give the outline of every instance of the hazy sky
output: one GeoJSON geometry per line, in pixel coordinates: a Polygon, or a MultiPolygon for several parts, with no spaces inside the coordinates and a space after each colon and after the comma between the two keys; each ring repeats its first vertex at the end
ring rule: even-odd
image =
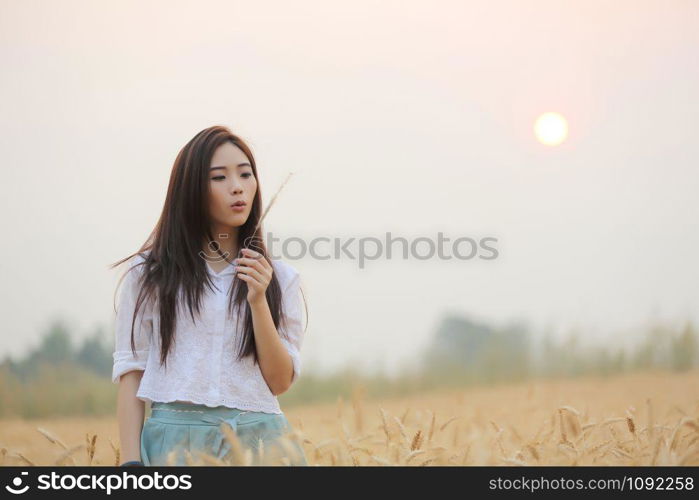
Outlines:
{"type": "Polygon", "coordinates": [[[628,335],[650,318],[699,320],[698,142],[699,118],[699,2],[689,1],[308,2],[117,1],[2,1],[0,40],[3,166],[1,311],[4,321],[0,354],[20,355],[36,343],[52,317],[66,318],[81,339],[97,326],[113,327],[113,295],[119,273],[106,265],[138,250],[160,215],[172,164],[179,149],[202,128],[222,123],[249,140],[256,154],[265,204],[290,170],[294,173],[267,219],[266,229],[281,237],[380,238],[389,230],[394,237],[497,237],[498,259],[461,261],[378,259],[359,270],[357,260],[288,260],[303,276],[311,319],[302,352],[305,366],[329,369],[349,362],[392,369],[420,354],[444,312],[458,312],[500,325],[518,319],[562,333],[575,326],[591,339],[628,335]],[[554,110],[568,118],[571,136],[561,146],[547,147],[537,143],[531,130],[537,115],[554,110]]]}

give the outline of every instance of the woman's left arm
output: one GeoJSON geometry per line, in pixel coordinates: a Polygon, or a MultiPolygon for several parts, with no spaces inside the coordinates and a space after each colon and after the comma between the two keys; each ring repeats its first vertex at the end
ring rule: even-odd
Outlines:
{"type": "Polygon", "coordinates": [[[273,270],[269,262],[258,253],[248,249],[243,249],[243,253],[248,256],[238,259],[238,267],[236,275],[248,283],[248,294],[247,299],[251,309],[256,348],[261,371],[266,382],[272,393],[276,395],[284,393],[291,386],[294,375],[294,365],[290,354],[281,339],[273,320],[265,292],[272,277],[273,270]]]}

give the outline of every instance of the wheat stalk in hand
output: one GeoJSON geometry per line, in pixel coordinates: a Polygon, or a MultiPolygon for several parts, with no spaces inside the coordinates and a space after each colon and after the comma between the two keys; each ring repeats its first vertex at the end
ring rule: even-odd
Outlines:
{"type": "MultiPolygon", "coordinates": [[[[271,208],[274,204],[278,196],[286,184],[293,174],[293,172],[289,172],[286,178],[282,183],[274,195],[273,195],[253,231],[253,235],[247,238],[243,245],[243,248],[239,249],[238,255],[239,259],[242,255],[242,250],[249,248],[250,241],[254,240],[255,236],[263,221],[269,212],[271,208]]],[[[236,269],[235,275],[238,274],[236,269]]]]}
{"type": "Polygon", "coordinates": [[[254,230],[253,231],[253,235],[256,233],[262,222],[273,205],[277,197],[285,185],[293,174],[293,172],[289,172],[288,176],[280,186],[275,194],[274,194],[259,220],[254,230]]]}

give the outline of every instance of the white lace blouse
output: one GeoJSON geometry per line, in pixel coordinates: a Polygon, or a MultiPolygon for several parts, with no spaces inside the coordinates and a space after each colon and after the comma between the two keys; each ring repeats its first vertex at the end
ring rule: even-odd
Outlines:
{"type": "MultiPolygon", "coordinates": [[[[235,268],[233,264],[216,274],[207,261],[206,265],[215,286],[213,291],[205,287],[199,316],[194,310],[194,323],[188,309],[180,299],[175,335],[166,368],[160,365],[159,315],[149,300],[142,303],[134,328],[136,356],[131,351],[131,323],[138,291],[138,279],[142,273],[143,265],[128,272],[122,283],[115,323],[115,344],[112,382],[118,383],[122,374],[134,370],[144,370],[137,394],[138,399],[148,402],[188,401],[209,406],[223,406],[269,413],[282,413],[276,396],[272,393],[264,379],[259,364],[255,365],[251,355],[239,360],[236,356],[242,336],[236,329],[235,317],[228,313],[228,289],[232,284],[235,268]]],[[[292,383],[298,379],[301,366],[300,350],[303,336],[300,276],[295,268],[283,261],[272,259],[273,269],[282,289],[282,307],[288,320],[279,324],[280,338],[292,358],[293,372],[292,383]],[[284,332],[288,335],[289,342],[283,336],[284,332]]],[[[145,259],[137,254],[129,261],[129,268],[145,259]]],[[[244,324],[241,316],[240,327],[244,324]]]]}

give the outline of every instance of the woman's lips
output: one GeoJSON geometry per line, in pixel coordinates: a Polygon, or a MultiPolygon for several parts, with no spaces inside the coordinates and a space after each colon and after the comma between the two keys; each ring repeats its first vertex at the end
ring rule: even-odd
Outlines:
{"type": "Polygon", "coordinates": [[[234,211],[241,212],[245,210],[246,206],[247,205],[231,205],[231,207],[234,211]]]}

